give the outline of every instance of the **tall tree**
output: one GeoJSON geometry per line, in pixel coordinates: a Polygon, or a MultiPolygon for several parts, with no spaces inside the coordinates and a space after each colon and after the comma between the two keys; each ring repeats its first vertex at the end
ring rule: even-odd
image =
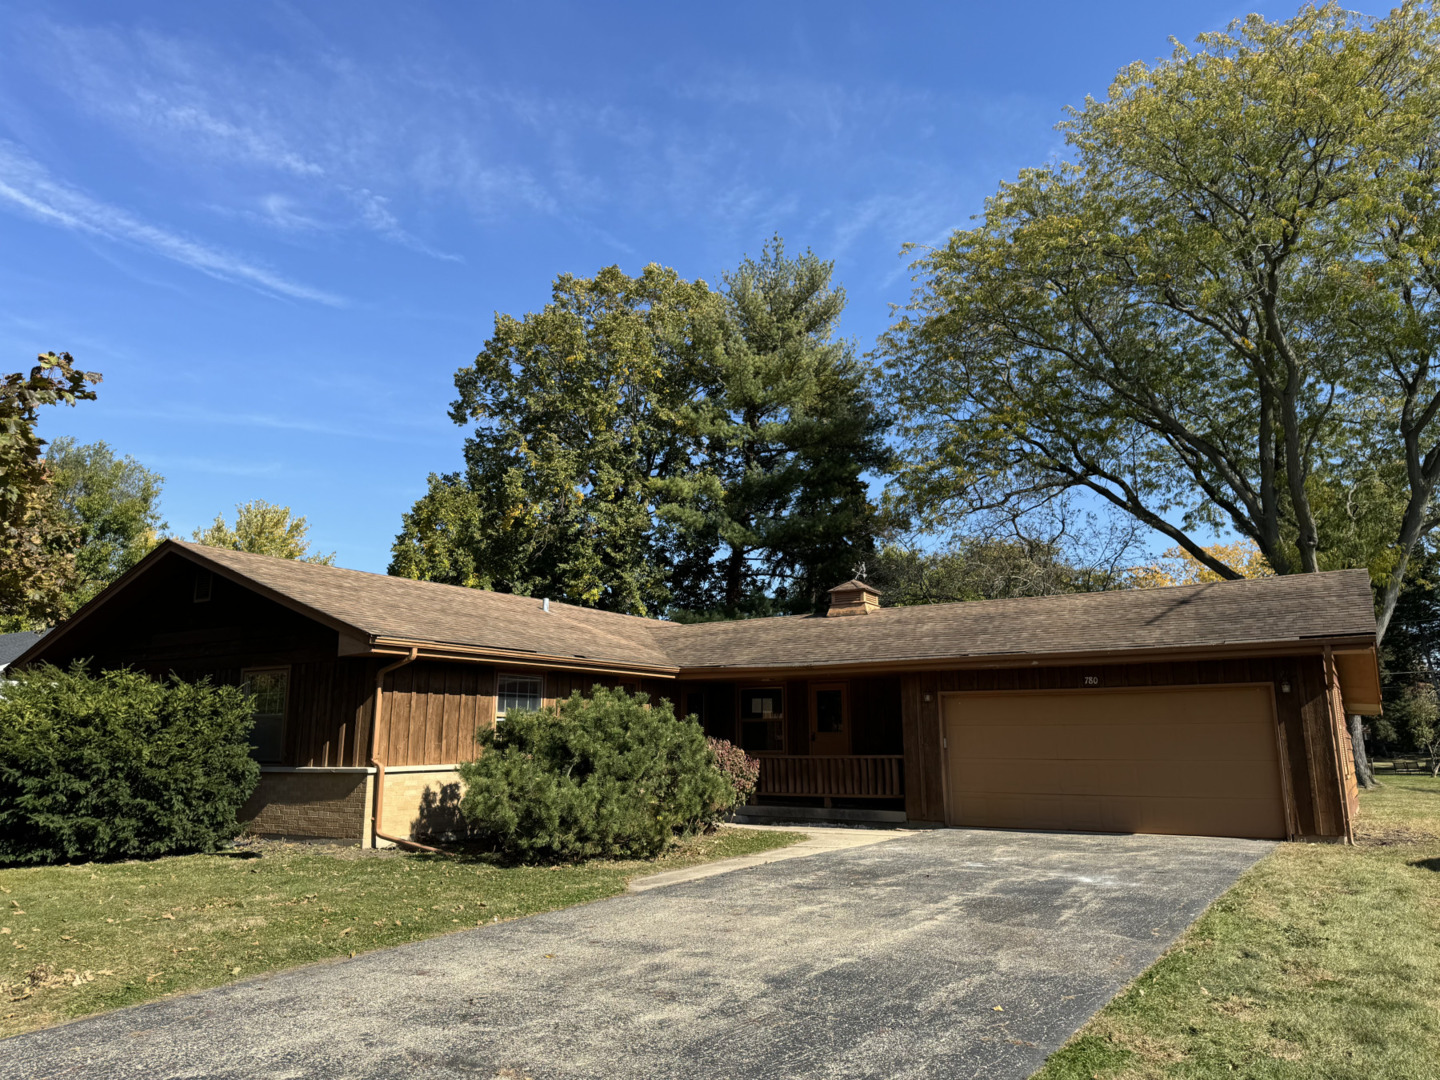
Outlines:
{"type": "Polygon", "coordinates": [[[458,371],[451,417],[459,425],[476,424],[465,446],[465,472],[429,477],[429,490],[406,516],[392,553],[391,574],[534,595],[636,614],[658,612],[669,603],[667,565],[688,555],[675,547],[677,529],[658,530],[655,523],[665,496],[655,482],[687,470],[699,446],[703,423],[696,402],[704,399],[724,350],[722,299],[702,281],[684,281],[674,271],[651,264],[634,278],[611,266],[589,280],[564,274],[554,282],[551,304],[520,319],[497,313],[492,336],[473,364],[458,371]]]}
{"type": "Polygon", "coordinates": [[[677,573],[677,603],[693,610],[716,610],[728,615],[812,611],[831,587],[851,576],[851,568],[873,552],[878,522],[864,476],[885,469],[891,457],[883,439],[888,423],[871,390],[876,374],[836,332],[845,303],[844,290],[832,284],[833,266],[810,251],[790,259],[777,235],[760,253],[724,276],[727,332],[721,370],[704,409],[705,451],[696,470],[670,484],[679,523],[688,527],[689,545],[709,557],[690,561],[688,574],[677,573]]]}
{"type": "Polygon", "coordinates": [[[35,433],[40,407],[95,399],[96,393],[90,387],[101,380],[100,374],[77,369],[69,353],[45,353],[28,373],[12,373],[0,380],[0,627],[13,630],[45,625],[65,615],[67,596],[75,581],[74,529],[56,503],[51,477],[42,453],[46,442],[35,433]]]}
{"type": "Polygon", "coordinates": [[[328,565],[333,564],[335,553],[312,552],[307,535],[309,526],[306,516],[292,514],[291,508],[261,500],[236,505],[236,519],[233,527],[227,523],[223,515],[218,515],[209,527],[195,530],[191,536],[194,541],[205,545],[293,560],[328,565]]]}
{"type": "Polygon", "coordinates": [[[1439,521],[1432,500],[1440,471],[1440,385],[1432,368],[1440,338],[1440,279],[1435,272],[1440,226],[1437,20],[1427,6],[1407,3],[1382,20],[1361,17],[1329,3],[1277,24],[1254,15],[1151,68],[1138,63],[1121,72],[1104,101],[1088,100],[1063,126],[1075,160],[1024,172],[988,201],[983,221],[917,262],[921,287],[884,342],[892,389],[913,449],[899,483],[900,503],[936,521],[959,511],[1042,508],[1060,492],[1083,490],[1161,533],[1222,578],[1243,573],[1200,541],[1222,526],[1255,544],[1277,574],[1368,564],[1377,582],[1383,637],[1414,546],[1439,521]]]}
{"type": "Polygon", "coordinates": [[[932,551],[889,543],[861,567],[865,579],[880,590],[882,606],[898,606],[1052,595],[1123,588],[1129,583],[1121,557],[1125,549],[1097,550],[1095,559],[1077,559],[1060,544],[1023,537],[1003,539],[976,536],[962,538],[943,549],[932,551]]]}
{"type": "Polygon", "coordinates": [[[73,611],[142,559],[157,544],[166,526],[159,512],[159,499],[164,477],[145,468],[131,456],[118,457],[104,441],[81,445],[69,436],[52,440],[44,456],[51,475],[55,500],[74,529],[76,582],[66,604],[73,611]]]}

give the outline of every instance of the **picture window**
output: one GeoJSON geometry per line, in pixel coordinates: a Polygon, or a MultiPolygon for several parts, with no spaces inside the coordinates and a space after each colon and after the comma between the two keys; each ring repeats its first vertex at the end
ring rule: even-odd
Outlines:
{"type": "Polygon", "coordinates": [[[742,689],[740,693],[740,729],[741,745],[744,750],[752,752],[783,752],[785,748],[784,688],[774,687],[742,689]]]}

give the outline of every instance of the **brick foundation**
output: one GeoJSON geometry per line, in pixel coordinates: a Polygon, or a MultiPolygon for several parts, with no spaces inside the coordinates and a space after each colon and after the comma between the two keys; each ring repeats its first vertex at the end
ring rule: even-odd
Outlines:
{"type": "Polygon", "coordinates": [[[421,768],[386,769],[384,789],[383,831],[394,836],[420,838],[463,834],[464,830],[458,808],[464,784],[452,765],[421,768]]]}
{"type": "Polygon", "coordinates": [[[291,770],[264,770],[257,788],[238,815],[252,832],[262,835],[328,838],[368,843],[374,776],[366,769],[328,770],[295,769],[291,770]]]}

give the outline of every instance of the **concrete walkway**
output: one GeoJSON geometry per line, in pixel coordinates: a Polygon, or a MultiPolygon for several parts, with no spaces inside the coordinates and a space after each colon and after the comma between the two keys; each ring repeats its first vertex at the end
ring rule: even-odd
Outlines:
{"type": "Polygon", "coordinates": [[[0,1043],[0,1080],[253,1080],[372,1080],[590,1080],[927,1080],[940,1077],[1021,1080],[1169,944],[1237,876],[1274,847],[1270,843],[1196,838],[934,830],[768,863],[104,1014],[0,1043]]]}
{"type": "Polygon", "coordinates": [[[865,829],[795,825],[737,825],[725,827],[769,831],[803,833],[807,839],[790,846],[747,856],[742,856],[634,879],[629,884],[629,891],[636,892],[696,880],[781,861],[876,844],[908,835],[911,830],[865,829]]]}

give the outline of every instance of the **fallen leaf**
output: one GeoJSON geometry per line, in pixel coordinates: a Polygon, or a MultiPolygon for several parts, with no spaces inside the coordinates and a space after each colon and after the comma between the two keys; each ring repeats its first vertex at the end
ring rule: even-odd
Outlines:
{"type": "Polygon", "coordinates": [[[997,1006],[992,1007],[992,1011],[1003,1012],[1003,1007],[997,1005],[997,1006]]]}
{"type": "Polygon", "coordinates": [[[236,966],[232,968],[231,975],[238,975],[241,971],[241,966],[236,966]]]}
{"type": "Polygon", "coordinates": [[[7,935],[13,933],[9,927],[0,927],[0,934],[7,935]]]}
{"type": "Polygon", "coordinates": [[[174,921],[175,916],[169,912],[162,914],[161,918],[174,921]]]}

